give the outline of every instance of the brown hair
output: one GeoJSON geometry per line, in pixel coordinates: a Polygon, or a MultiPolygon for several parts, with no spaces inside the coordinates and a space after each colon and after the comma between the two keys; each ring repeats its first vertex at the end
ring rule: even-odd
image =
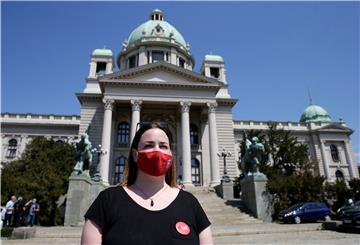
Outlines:
{"type": "MultiPolygon", "coordinates": [[[[124,176],[124,180],[121,185],[124,186],[131,186],[135,181],[137,176],[138,168],[136,163],[134,160],[132,152],[133,149],[137,150],[141,136],[148,130],[158,128],[165,132],[168,138],[170,148],[172,144],[172,137],[170,132],[167,127],[166,127],[160,123],[156,122],[152,122],[150,123],[141,123],[139,129],[136,133],[133,139],[131,146],[129,150],[129,155],[127,163],[125,167],[124,176]]],[[[176,187],[176,165],[173,158],[173,163],[167,172],[165,176],[165,180],[168,185],[172,187],[176,187]]]]}

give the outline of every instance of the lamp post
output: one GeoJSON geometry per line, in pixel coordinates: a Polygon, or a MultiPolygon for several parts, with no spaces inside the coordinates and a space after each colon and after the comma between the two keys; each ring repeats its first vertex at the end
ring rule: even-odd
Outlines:
{"type": "Polygon", "coordinates": [[[222,179],[225,182],[229,182],[231,181],[229,176],[227,174],[226,161],[226,157],[230,157],[232,155],[230,151],[226,151],[224,147],[221,152],[220,152],[216,154],[220,157],[223,157],[224,165],[224,171],[222,179]]]}
{"type": "Polygon", "coordinates": [[[98,148],[94,148],[90,151],[94,154],[97,154],[97,159],[96,170],[94,175],[92,179],[93,181],[98,182],[101,180],[101,176],[99,171],[100,157],[108,153],[107,152],[104,148],[103,149],[100,143],[98,146],[98,148]]]}

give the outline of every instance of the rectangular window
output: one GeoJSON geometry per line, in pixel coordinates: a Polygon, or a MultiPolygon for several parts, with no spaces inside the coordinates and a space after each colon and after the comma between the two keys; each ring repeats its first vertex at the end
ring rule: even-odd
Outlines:
{"type": "Polygon", "coordinates": [[[181,58],[179,58],[179,66],[185,68],[185,60],[181,58]]]}
{"type": "Polygon", "coordinates": [[[134,55],[135,56],[131,56],[129,59],[129,68],[133,68],[136,67],[136,56],[134,55]]]}
{"type": "Polygon", "coordinates": [[[219,68],[211,67],[210,68],[210,73],[211,77],[218,78],[219,78],[219,68]]]}
{"type": "Polygon", "coordinates": [[[153,51],[152,54],[152,60],[153,62],[160,61],[164,61],[164,52],[162,51],[153,51]]]}
{"type": "Polygon", "coordinates": [[[97,62],[96,70],[96,74],[105,74],[106,68],[106,63],[104,62],[97,62]]]}

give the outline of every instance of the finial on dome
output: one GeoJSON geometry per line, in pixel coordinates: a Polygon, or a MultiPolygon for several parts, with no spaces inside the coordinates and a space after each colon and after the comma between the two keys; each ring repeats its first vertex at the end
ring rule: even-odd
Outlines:
{"type": "Polygon", "coordinates": [[[312,97],[311,96],[310,89],[308,86],[308,91],[309,101],[310,103],[308,104],[313,105],[312,97]]]}
{"type": "Polygon", "coordinates": [[[158,21],[162,21],[164,20],[164,16],[163,12],[159,9],[154,9],[150,15],[150,20],[158,21]]]}

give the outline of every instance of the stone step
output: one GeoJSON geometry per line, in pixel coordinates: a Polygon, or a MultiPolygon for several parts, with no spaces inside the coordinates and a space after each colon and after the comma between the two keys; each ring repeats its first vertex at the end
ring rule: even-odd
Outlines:
{"type": "MultiPolygon", "coordinates": [[[[218,221],[227,220],[229,223],[234,222],[238,220],[242,221],[249,220],[254,220],[258,221],[259,220],[257,219],[252,218],[254,217],[246,216],[240,216],[235,218],[237,219],[232,218],[229,216],[227,216],[223,217],[219,215],[217,216],[212,216],[208,215],[209,219],[216,221],[218,221]]],[[[262,222],[260,219],[259,221],[262,222]]]]}
{"type": "Polygon", "coordinates": [[[186,190],[192,193],[196,197],[203,208],[209,219],[213,224],[217,224],[221,225],[232,224],[238,225],[239,224],[251,224],[262,223],[262,221],[255,218],[249,215],[249,212],[243,204],[239,199],[230,200],[226,201],[217,196],[215,192],[208,191],[206,188],[198,187],[193,187],[186,190]]]}

